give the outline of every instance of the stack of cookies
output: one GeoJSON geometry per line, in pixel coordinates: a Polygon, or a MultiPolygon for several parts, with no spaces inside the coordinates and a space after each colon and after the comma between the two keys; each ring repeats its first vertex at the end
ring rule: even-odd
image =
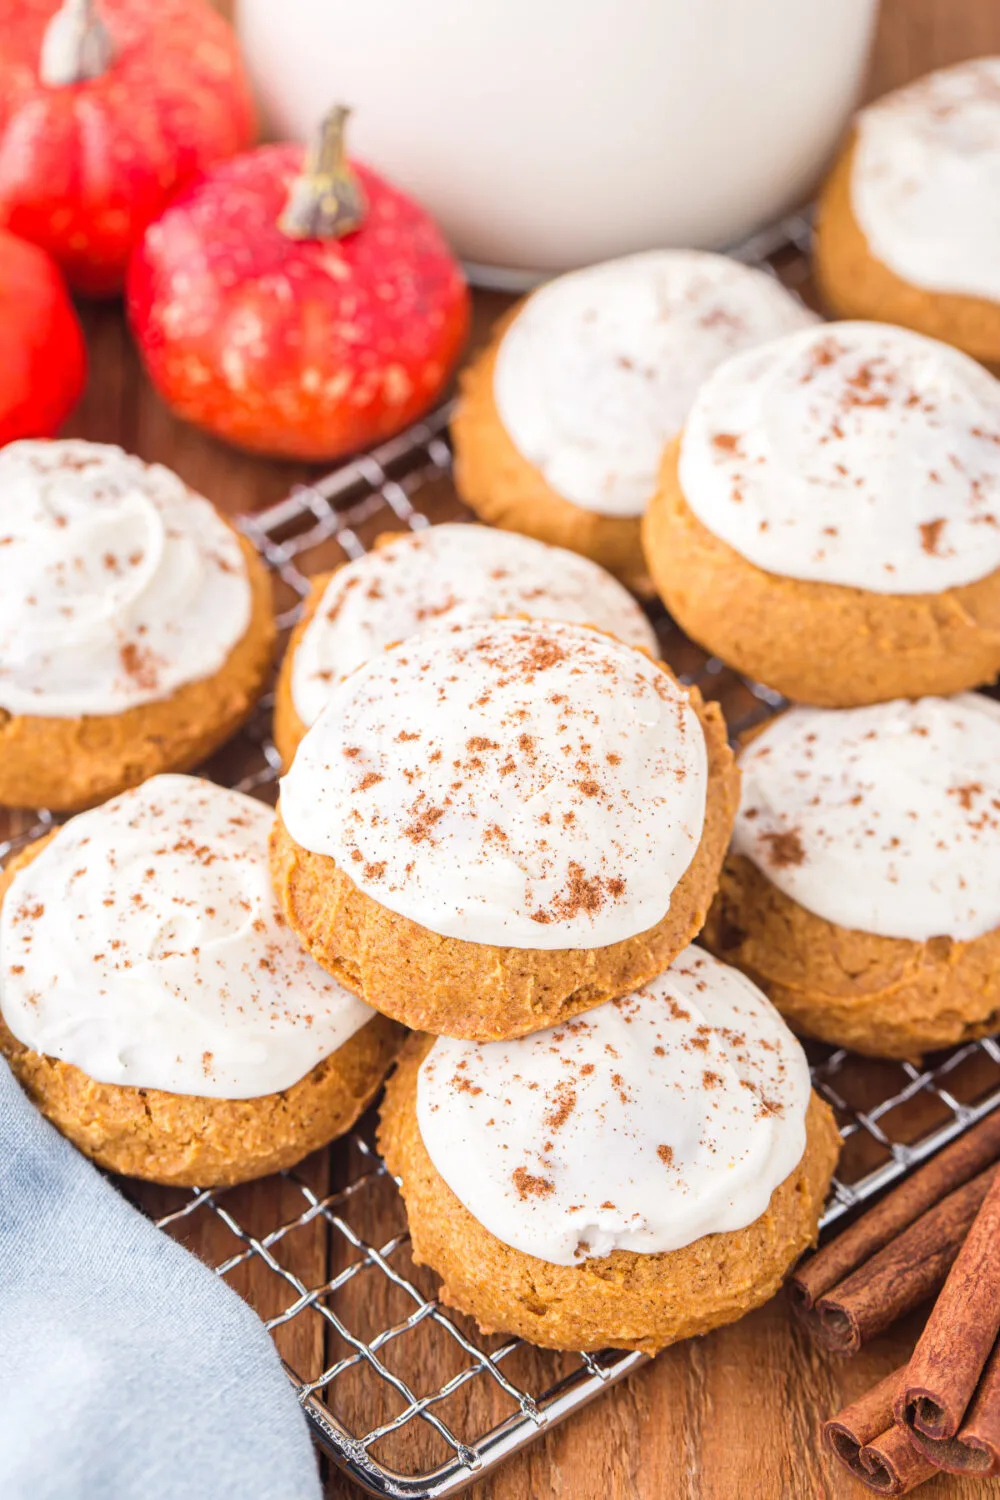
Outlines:
{"type": "Polygon", "coordinates": [[[0,1049],[41,1110],[88,1155],[111,1169],[165,1183],[232,1183],[286,1166],[351,1125],[377,1091],[400,1042],[399,1028],[373,1012],[305,956],[281,917],[270,884],[265,847],[272,814],[259,801],[182,773],[227,739],[254,709],[270,672],[275,636],[270,581],[256,554],[213,507],[170,472],[101,445],[73,441],[11,444],[0,457],[0,802],[78,811],[67,823],[20,851],[0,875],[0,1049]]]}
{"type": "Polygon", "coordinates": [[[419,1033],[406,1043],[382,1104],[380,1147],[403,1188],[415,1254],[442,1275],[444,1298],[480,1321],[550,1347],[653,1349],[736,1318],[771,1295],[814,1235],[839,1145],[831,1113],[812,1093],[804,1053],[762,992],[742,975],[692,945],[715,893],[738,802],[738,779],[721,715],[650,654],[648,627],[619,586],[592,563],[526,539],[446,526],[393,542],[323,583],[283,671],[282,712],[308,716],[317,662],[325,662],[326,699],[286,772],[270,844],[272,874],[282,913],[316,963],[378,1011],[419,1033]],[[415,580],[430,623],[414,632],[415,580]],[[618,634],[577,621],[583,611],[618,634]],[[383,648],[357,663],[360,643],[383,648]],[[487,601],[499,618],[474,617],[487,601]]]}

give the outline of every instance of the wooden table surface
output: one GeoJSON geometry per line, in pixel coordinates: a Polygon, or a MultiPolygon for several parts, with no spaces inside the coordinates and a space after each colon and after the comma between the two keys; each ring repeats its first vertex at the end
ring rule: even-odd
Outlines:
{"type": "MultiPolygon", "coordinates": [[[[780,1299],[732,1328],[674,1348],[482,1483],[475,1492],[479,1500],[520,1500],[550,1495],[572,1500],[728,1500],[802,1500],[863,1494],[819,1452],[818,1423],[901,1362],[912,1346],[913,1328],[897,1330],[851,1361],[837,1363],[813,1350],[793,1326],[780,1299]]],[[[233,453],[172,419],[143,380],[116,308],[87,308],[85,314],[92,357],[91,387],[70,430],[98,440],[119,442],[147,459],[164,461],[228,511],[253,509],[278,499],[307,469],[266,463],[233,453]]],[[[1000,0],[885,0],[868,91],[876,94],[930,68],[981,52],[1000,52],[1000,0]]],[[[942,1477],[920,1491],[930,1500],[962,1495],[971,1500],[1000,1493],[1000,1482],[957,1482],[942,1477]]],[[[320,1236],[303,1234],[293,1253],[303,1279],[330,1274],[320,1236]]],[[[245,1190],[247,1213],[273,1214],[278,1188],[272,1183],[245,1190]]],[[[308,1340],[323,1333],[288,1333],[284,1347],[290,1358],[308,1357],[308,1340]]],[[[269,1294],[254,1270],[234,1282],[266,1305],[269,1294]]],[[[333,1470],[327,1476],[327,1496],[348,1497],[358,1491],[333,1470]]],[[[192,1227],[191,1240],[206,1255],[220,1250],[211,1230],[192,1227]]],[[[315,1186],[321,1188],[326,1167],[319,1164],[315,1186]]],[[[481,323],[492,308],[486,301],[480,307],[481,323]]],[[[803,0],[804,6],[843,0],[803,0]]]]}

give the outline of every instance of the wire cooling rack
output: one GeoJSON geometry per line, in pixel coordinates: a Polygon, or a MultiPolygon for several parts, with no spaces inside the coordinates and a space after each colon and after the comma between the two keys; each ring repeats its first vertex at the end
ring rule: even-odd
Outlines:
{"type": "MultiPolygon", "coordinates": [[[[257,1308],[274,1338],[321,1449],[371,1494],[424,1500],[455,1494],[645,1362],[643,1355],[612,1351],[562,1356],[530,1349],[518,1340],[489,1337],[436,1301],[434,1277],[412,1263],[400,1195],[373,1147],[370,1121],[290,1172],[236,1189],[183,1191],[128,1187],[155,1221],[204,1258],[257,1308]]],[[[416,529],[464,514],[450,484],[451,454],[445,437],[449,412],[443,408],[411,431],[293,493],[273,507],[239,522],[274,574],[282,630],[294,624],[312,574],[364,553],[379,533],[391,529],[416,529]]],[[[922,1065],[861,1059],[842,1050],[812,1049],[813,1083],[835,1109],[845,1146],[823,1222],[824,1228],[865,1202],[1000,1103],[1000,1046],[989,1038],[930,1058],[922,1065]]],[[[681,676],[721,703],[733,736],[781,707],[777,696],[741,678],[691,644],[662,612],[653,615],[664,656],[681,676]]],[[[273,797],[280,761],[270,736],[271,701],[265,698],[254,720],[206,769],[217,779],[264,798],[273,797]]],[[[733,253],[779,276],[808,301],[808,219],[798,216],[762,233],[733,253]]],[[[44,812],[21,819],[25,826],[0,844],[0,859],[47,830],[54,820],[44,812]]]]}

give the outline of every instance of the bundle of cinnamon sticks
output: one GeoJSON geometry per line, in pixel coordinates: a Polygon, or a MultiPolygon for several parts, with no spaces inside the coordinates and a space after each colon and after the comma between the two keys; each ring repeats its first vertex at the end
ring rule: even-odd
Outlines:
{"type": "Polygon", "coordinates": [[[828,1349],[848,1354],[937,1292],[937,1299],[910,1362],[824,1425],[824,1434],[831,1451],[855,1477],[880,1494],[904,1495],[939,1470],[982,1476],[1000,1475],[1000,1163],[1000,1109],[952,1144],[798,1269],[789,1287],[794,1307],[811,1334],[828,1349]]]}

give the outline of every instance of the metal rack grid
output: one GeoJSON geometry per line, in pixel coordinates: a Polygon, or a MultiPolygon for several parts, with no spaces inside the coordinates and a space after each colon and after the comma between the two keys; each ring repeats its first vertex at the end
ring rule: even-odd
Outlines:
{"type": "MultiPolygon", "coordinates": [[[[206,1218],[230,1240],[230,1253],[212,1262],[223,1277],[252,1268],[268,1274],[270,1315],[265,1325],[276,1334],[308,1316],[320,1318],[322,1367],[309,1371],[284,1363],[322,1450],[370,1493],[378,1496],[435,1497],[455,1494],[642,1364],[647,1356],[611,1350],[574,1356],[534,1355],[526,1376],[515,1373],[522,1342],[483,1337],[465,1320],[446,1311],[406,1259],[408,1239],[394,1188],[363,1124],[326,1154],[327,1176],[319,1188],[308,1164],[281,1175],[282,1212],[265,1229],[251,1223],[239,1205],[240,1189],[175,1191],[167,1204],[138,1195],[159,1226],[183,1238],[193,1221],[206,1218]],[[286,1252],[296,1235],[321,1219],[329,1248],[323,1275],[303,1275],[286,1252]],[[393,1438],[406,1449],[415,1423],[433,1430],[444,1457],[433,1463],[381,1458],[378,1450],[393,1438]],[[470,1433],[461,1432],[461,1401],[485,1384],[508,1413],[470,1433]],[[358,1309],[379,1300],[378,1286],[393,1296],[396,1312],[367,1334],[359,1326],[358,1309]],[[351,1421],[340,1398],[348,1379],[363,1380],[361,1406],[370,1416],[351,1421]],[[398,1229],[384,1233],[386,1195],[395,1200],[398,1229]],[[426,1351],[411,1369],[406,1349],[419,1333],[426,1351]]],[[[931,1058],[923,1068],[909,1063],[872,1063],[839,1050],[817,1048],[812,1060],[814,1085],[835,1109],[846,1148],[823,1221],[824,1228],[873,1196],[1000,1103],[1000,1046],[989,1038],[931,1058]]],[[[445,436],[449,411],[443,408],[412,430],[239,523],[272,571],[284,601],[278,624],[285,630],[293,624],[313,573],[336,560],[361,556],[379,530],[423,527],[463,513],[449,485],[451,455],[445,436]]],[[[654,618],[664,654],[683,678],[722,702],[733,735],[781,706],[775,695],[743,680],[696,649],[663,613],[654,618]]],[[[270,699],[265,699],[231,755],[208,771],[242,790],[267,797],[279,773],[279,758],[270,736],[270,699]]],[[[758,236],[735,253],[774,272],[797,290],[807,281],[808,219],[797,217],[758,236]]],[[[52,827],[52,816],[42,811],[28,828],[0,844],[0,859],[52,827]]]]}

